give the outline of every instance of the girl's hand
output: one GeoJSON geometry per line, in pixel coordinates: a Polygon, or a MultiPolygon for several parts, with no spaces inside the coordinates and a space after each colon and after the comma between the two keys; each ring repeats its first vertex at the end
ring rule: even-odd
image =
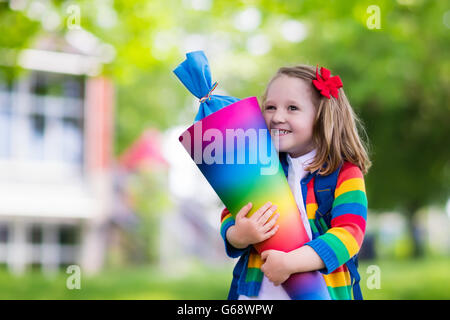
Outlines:
{"type": "Polygon", "coordinates": [[[251,202],[241,209],[236,216],[235,221],[235,225],[229,228],[226,235],[229,242],[237,248],[244,248],[249,245],[261,242],[273,236],[279,228],[279,226],[275,224],[279,214],[275,214],[272,219],[268,220],[276,210],[277,206],[268,202],[257,210],[250,218],[246,217],[252,206],[251,202]]]}
{"type": "Polygon", "coordinates": [[[261,253],[261,257],[264,262],[261,267],[261,270],[270,281],[274,283],[275,287],[279,285],[286,281],[292,273],[290,267],[288,255],[286,252],[275,250],[267,250],[261,253]]]}

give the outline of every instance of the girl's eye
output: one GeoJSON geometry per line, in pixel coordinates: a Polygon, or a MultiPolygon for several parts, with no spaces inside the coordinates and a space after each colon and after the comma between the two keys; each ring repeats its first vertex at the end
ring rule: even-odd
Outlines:
{"type": "Polygon", "coordinates": [[[269,105],[265,107],[265,110],[274,110],[277,108],[273,107],[275,106],[269,105]]]}
{"type": "Polygon", "coordinates": [[[287,108],[292,111],[297,110],[298,110],[298,107],[294,106],[295,105],[291,105],[287,108]]]}

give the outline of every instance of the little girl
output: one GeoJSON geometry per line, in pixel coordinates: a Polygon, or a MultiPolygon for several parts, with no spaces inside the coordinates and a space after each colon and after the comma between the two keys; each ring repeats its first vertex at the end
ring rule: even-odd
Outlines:
{"type": "Polygon", "coordinates": [[[306,244],[290,252],[266,250],[260,256],[252,246],[269,238],[278,231],[276,206],[269,203],[260,208],[250,217],[246,217],[252,206],[248,204],[241,209],[234,219],[226,208],[222,213],[221,235],[224,239],[227,254],[231,257],[240,257],[234,271],[228,299],[291,299],[280,285],[294,273],[319,270],[323,274],[331,299],[351,299],[351,282],[348,267],[344,264],[357,254],[363,241],[367,216],[367,202],[363,177],[367,172],[371,165],[367,152],[358,134],[357,128],[360,124],[348,101],[342,88],[342,82],[338,76],[331,77],[327,69],[321,68],[321,74],[311,66],[301,65],[300,66],[280,68],[268,84],[261,103],[263,115],[272,136],[278,140],[280,158],[288,164],[287,179],[299,209],[303,223],[310,239],[306,244]],[[329,175],[341,166],[335,191],[330,224],[319,229],[314,225],[317,204],[314,193],[314,178],[308,180],[306,197],[302,195],[301,183],[309,175],[329,175]]]}

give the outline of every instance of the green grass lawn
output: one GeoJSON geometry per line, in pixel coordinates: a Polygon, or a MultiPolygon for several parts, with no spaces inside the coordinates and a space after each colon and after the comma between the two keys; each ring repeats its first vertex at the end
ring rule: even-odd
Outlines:
{"type": "MultiPolygon", "coordinates": [[[[69,290],[66,286],[66,280],[69,274],[61,273],[51,278],[45,277],[38,272],[32,272],[20,277],[14,276],[5,271],[0,271],[0,299],[226,299],[231,277],[231,269],[227,267],[216,269],[196,265],[190,272],[170,276],[163,272],[152,267],[144,267],[121,270],[108,270],[91,277],[81,275],[81,290],[69,290]]],[[[448,272],[450,264],[450,258],[443,258],[413,261],[376,261],[369,263],[365,262],[360,265],[361,285],[365,299],[450,299],[450,276],[448,272]],[[367,268],[371,265],[378,265],[380,272],[380,288],[370,290],[367,286],[367,281],[374,274],[367,274],[367,268]]]]}
{"type": "Polygon", "coordinates": [[[361,288],[365,299],[384,299],[389,300],[394,299],[398,300],[413,299],[450,299],[450,258],[436,258],[430,259],[393,261],[365,262],[360,264],[359,270],[361,277],[361,288]],[[367,279],[372,276],[366,272],[369,265],[378,265],[380,269],[380,289],[369,289],[367,285],[367,279]]]}

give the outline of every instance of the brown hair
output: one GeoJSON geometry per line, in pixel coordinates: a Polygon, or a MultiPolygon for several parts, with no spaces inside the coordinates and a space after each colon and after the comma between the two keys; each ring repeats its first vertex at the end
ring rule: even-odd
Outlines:
{"type": "Polygon", "coordinates": [[[280,68],[267,86],[262,98],[262,107],[264,111],[268,88],[274,80],[283,75],[299,78],[308,81],[311,85],[311,89],[313,102],[316,107],[316,115],[313,128],[313,138],[316,149],[316,155],[313,161],[305,170],[312,172],[318,170],[318,174],[325,175],[330,174],[338,168],[344,161],[348,161],[359,167],[363,174],[366,174],[371,166],[371,162],[369,158],[367,149],[368,143],[368,139],[361,120],[358,117],[353,110],[344,92],[343,88],[338,89],[340,95],[337,99],[333,97],[329,99],[321,95],[312,84],[312,80],[316,78],[315,68],[307,65],[299,65],[297,66],[280,68]],[[359,137],[358,130],[365,136],[365,142],[359,137]]]}

